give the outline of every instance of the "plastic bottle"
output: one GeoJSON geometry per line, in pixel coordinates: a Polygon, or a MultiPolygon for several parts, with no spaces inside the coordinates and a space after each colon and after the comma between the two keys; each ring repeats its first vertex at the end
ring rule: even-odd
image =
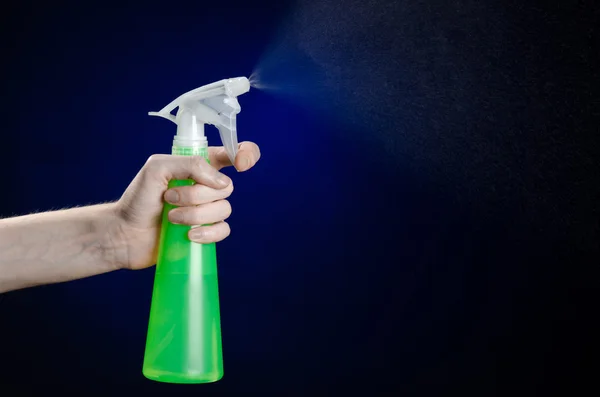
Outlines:
{"type": "MultiPolygon", "coordinates": [[[[215,244],[201,244],[190,241],[188,237],[190,226],[173,224],[168,221],[167,213],[176,206],[165,203],[162,218],[162,222],[143,368],[144,376],[152,380],[171,383],[205,383],[218,381],[223,375],[223,363],[216,250],[215,244]]],[[[250,85],[246,77],[223,80],[198,88],[180,96],[160,111],[148,114],[164,117],[177,124],[177,133],[173,142],[172,155],[203,156],[208,162],[208,143],[204,133],[204,124],[212,124],[218,128],[222,142],[233,164],[237,151],[236,115],[242,110],[236,97],[249,91],[250,85]],[[170,114],[177,106],[179,109],[176,116],[170,114]]],[[[194,180],[172,180],[168,188],[195,184],[194,180]]]]}

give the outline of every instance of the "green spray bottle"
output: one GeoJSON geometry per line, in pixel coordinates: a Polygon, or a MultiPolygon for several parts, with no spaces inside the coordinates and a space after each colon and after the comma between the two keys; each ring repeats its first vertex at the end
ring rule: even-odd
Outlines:
{"type": "MultiPolygon", "coordinates": [[[[168,221],[167,213],[176,206],[166,203],[163,212],[158,253],[143,367],[143,375],[150,380],[172,383],[206,383],[218,381],[223,375],[223,365],[216,253],[215,244],[202,244],[191,242],[188,237],[190,226],[173,224],[168,221]]],[[[233,164],[238,148],[236,124],[236,116],[242,110],[236,97],[249,91],[251,85],[246,77],[218,81],[183,94],[158,112],[150,112],[149,115],[164,117],[178,125],[172,148],[172,155],[203,156],[208,161],[208,143],[204,133],[205,124],[216,125],[228,156],[233,164]],[[176,116],[170,113],[178,107],[176,116]]],[[[168,188],[195,184],[193,180],[172,180],[168,188]]]]}

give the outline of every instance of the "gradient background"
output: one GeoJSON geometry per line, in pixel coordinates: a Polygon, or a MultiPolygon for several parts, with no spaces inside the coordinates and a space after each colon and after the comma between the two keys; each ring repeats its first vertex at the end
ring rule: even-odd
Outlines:
{"type": "MultiPolygon", "coordinates": [[[[596,333],[591,306],[593,278],[584,274],[599,263],[599,224],[597,170],[598,104],[593,82],[598,80],[597,14],[589,0],[568,6],[538,1],[379,2],[307,1],[299,18],[296,42],[271,51],[290,10],[284,1],[144,2],[13,2],[2,10],[2,179],[0,217],[116,200],[151,153],[169,153],[174,127],[166,121],[146,116],[183,92],[218,79],[251,74],[257,65],[266,64],[264,79],[303,83],[305,90],[274,95],[254,90],[240,98],[239,139],[259,143],[263,159],[249,173],[226,172],[234,178],[232,236],[218,245],[225,369],[225,378],[216,384],[195,386],[165,385],[145,380],[141,372],[154,270],[116,272],[84,280],[7,293],[0,302],[0,396],[11,396],[44,391],[124,394],[255,395],[402,395],[578,395],[577,390],[591,384],[591,342],[596,333]],[[309,68],[283,69],[275,62],[287,60],[309,68]],[[301,53],[310,61],[293,61],[301,53]]],[[[210,143],[218,144],[218,133],[207,129],[210,143]]]]}

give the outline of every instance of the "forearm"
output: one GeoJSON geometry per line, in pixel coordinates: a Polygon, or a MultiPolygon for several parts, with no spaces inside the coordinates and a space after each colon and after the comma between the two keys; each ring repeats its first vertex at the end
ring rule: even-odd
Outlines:
{"type": "Polygon", "coordinates": [[[116,217],[113,204],[103,204],[91,206],[29,215],[0,220],[0,293],[37,285],[62,282],[86,277],[118,269],[118,266],[114,258],[114,245],[112,239],[116,217]]]}

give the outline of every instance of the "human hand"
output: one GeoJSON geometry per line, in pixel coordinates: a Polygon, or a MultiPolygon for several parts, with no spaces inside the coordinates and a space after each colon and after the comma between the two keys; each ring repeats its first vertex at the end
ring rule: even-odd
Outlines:
{"type": "MultiPolygon", "coordinates": [[[[232,165],[223,147],[209,147],[210,165],[201,156],[152,155],[139,172],[116,205],[116,226],[111,237],[114,247],[114,261],[120,268],[141,269],[155,264],[160,233],[161,217],[165,201],[178,207],[168,213],[169,221],[180,224],[193,225],[208,225],[192,228],[189,233],[190,240],[200,243],[209,243],[221,241],[230,234],[229,225],[224,221],[231,215],[231,206],[227,199],[233,191],[233,184],[230,178],[217,171],[224,167],[232,165]],[[193,179],[197,184],[190,186],[182,186],[168,189],[168,182],[173,179],[193,179]]],[[[251,142],[244,142],[239,145],[239,149],[235,161],[235,168],[241,172],[251,169],[260,158],[260,151],[257,145],[251,142]]]]}

